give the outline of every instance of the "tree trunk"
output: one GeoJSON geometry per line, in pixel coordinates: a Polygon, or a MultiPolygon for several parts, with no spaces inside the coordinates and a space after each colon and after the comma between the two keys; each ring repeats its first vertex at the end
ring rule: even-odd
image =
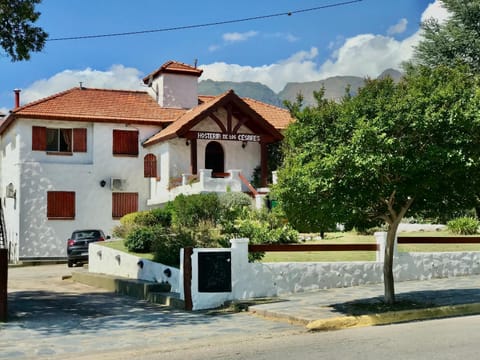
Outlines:
{"type": "Polygon", "coordinates": [[[389,304],[393,304],[395,301],[394,278],[393,275],[393,266],[394,250],[396,233],[398,228],[398,224],[399,223],[395,222],[388,226],[387,236],[387,240],[385,248],[384,267],[383,271],[384,275],[384,299],[385,303],[389,304]]]}

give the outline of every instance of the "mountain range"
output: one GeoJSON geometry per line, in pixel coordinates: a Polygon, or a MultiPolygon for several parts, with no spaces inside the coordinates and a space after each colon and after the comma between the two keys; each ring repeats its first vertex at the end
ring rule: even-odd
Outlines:
{"type": "MultiPolygon", "coordinates": [[[[199,82],[198,87],[198,93],[204,95],[217,95],[229,90],[233,89],[236,94],[242,97],[248,97],[274,105],[283,107],[283,101],[287,100],[293,103],[296,99],[298,94],[302,94],[305,105],[315,105],[315,101],[313,96],[313,92],[325,88],[325,97],[329,99],[339,100],[344,95],[347,88],[350,88],[350,94],[355,95],[360,87],[364,86],[365,78],[354,76],[335,76],[323,80],[307,82],[292,82],[285,85],[284,89],[277,93],[267,86],[257,82],[237,82],[205,80],[199,82]]],[[[398,82],[402,76],[402,73],[393,69],[388,69],[381,73],[378,78],[383,78],[389,75],[394,81],[398,82]]]]}

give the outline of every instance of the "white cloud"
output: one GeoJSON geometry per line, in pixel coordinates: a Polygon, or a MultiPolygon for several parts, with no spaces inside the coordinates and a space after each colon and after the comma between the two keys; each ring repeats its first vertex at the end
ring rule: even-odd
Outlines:
{"type": "Polygon", "coordinates": [[[390,27],[387,32],[388,35],[394,35],[403,33],[406,29],[408,24],[408,20],[404,18],[402,18],[398,23],[390,27]]]}
{"type": "Polygon", "coordinates": [[[248,40],[250,38],[254,37],[258,35],[258,31],[247,31],[249,32],[240,33],[236,32],[230,33],[224,33],[222,37],[224,41],[229,42],[239,42],[248,40]]]}
{"type": "MultiPolygon", "coordinates": [[[[348,75],[376,77],[384,70],[388,68],[399,68],[402,62],[410,59],[413,53],[413,46],[417,44],[420,38],[420,30],[411,36],[402,40],[396,40],[392,36],[376,34],[362,34],[346,39],[339,37],[329,46],[330,57],[321,64],[318,59],[319,52],[316,47],[294,53],[289,57],[270,64],[252,66],[217,62],[198,66],[204,70],[201,80],[209,79],[221,81],[255,81],[265,84],[277,92],[283,89],[287,82],[306,82],[324,79],[329,76],[348,75]]],[[[87,87],[126,89],[145,89],[141,85],[141,72],[134,68],[128,68],[121,65],[115,65],[106,71],[95,70],[88,68],[84,70],[66,70],[51,77],[34,83],[22,92],[22,104],[29,102],[79,85],[80,80],[87,87]]],[[[422,20],[433,16],[442,21],[449,16],[438,0],[428,6],[422,16],[422,20]]],[[[243,34],[233,33],[225,38],[229,41],[236,41],[259,35],[255,32],[248,32],[243,34]]],[[[390,29],[401,31],[402,20],[390,29]]],[[[211,51],[218,49],[218,45],[212,45],[211,51]]]]}
{"type": "MultiPolygon", "coordinates": [[[[390,36],[378,34],[362,34],[346,39],[339,37],[329,44],[330,58],[320,64],[317,59],[318,53],[317,48],[313,47],[308,51],[301,51],[285,59],[272,64],[267,64],[255,67],[249,66],[242,66],[237,64],[215,63],[200,66],[204,71],[202,78],[223,81],[257,81],[265,84],[277,92],[281,90],[287,82],[297,82],[321,80],[331,76],[342,75],[352,75],[366,77],[376,77],[383,71],[388,68],[400,69],[401,63],[410,59],[413,54],[413,48],[420,39],[420,30],[409,37],[402,40],[396,40],[392,35],[405,31],[407,24],[407,20],[403,19],[389,29],[390,36]]],[[[443,21],[449,16],[447,12],[437,0],[428,6],[422,15],[421,20],[433,17],[443,21]]]]}
{"type": "Polygon", "coordinates": [[[143,89],[141,85],[141,75],[140,71],[134,68],[128,68],[121,65],[114,65],[107,71],[94,70],[90,68],[82,70],[65,70],[47,79],[38,80],[26,89],[22,91],[21,98],[22,105],[29,102],[78,86],[81,81],[84,87],[91,88],[128,89],[136,90],[143,89]]]}
{"type": "Polygon", "coordinates": [[[428,19],[433,18],[437,19],[440,23],[448,19],[449,15],[448,11],[444,8],[440,1],[436,0],[432,3],[430,3],[426,10],[423,13],[421,19],[422,22],[428,19]]]}

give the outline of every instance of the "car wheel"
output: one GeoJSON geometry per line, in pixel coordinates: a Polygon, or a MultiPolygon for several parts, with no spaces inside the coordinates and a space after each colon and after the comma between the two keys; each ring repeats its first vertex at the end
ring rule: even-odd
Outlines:
{"type": "Polygon", "coordinates": [[[67,265],[69,268],[73,267],[73,261],[69,260],[68,261],[67,265]]]}

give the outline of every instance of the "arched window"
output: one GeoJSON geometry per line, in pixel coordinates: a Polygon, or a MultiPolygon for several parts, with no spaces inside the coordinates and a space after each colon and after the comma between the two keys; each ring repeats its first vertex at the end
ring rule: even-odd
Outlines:
{"type": "Polygon", "coordinates": [[[157,160],[155,155],[150,153],[150,154],[145,155],[144,160],[144,177],[147,178],[157,178],[157,160]]]}
{"type": "Polygon", "coordinates": [[[212,177],[221,176],[224,172],[224,152],[222,147],[220,143],[213,141],[208,143],[206,147],[205,154],[205,169],[212,169],[212,177]]]}

